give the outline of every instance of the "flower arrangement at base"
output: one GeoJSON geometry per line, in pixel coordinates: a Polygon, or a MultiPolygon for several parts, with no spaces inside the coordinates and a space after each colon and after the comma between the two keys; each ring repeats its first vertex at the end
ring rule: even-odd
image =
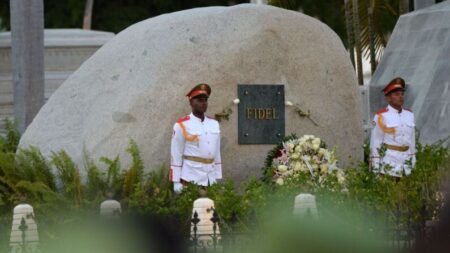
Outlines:
{"type": "MultiPolygon", "coordinates": [[[[345,181],[345,176],[343,172],[337,165],[335,150],[329,150],[326,145],[321,139],[311,135],[305,135],[298,139],[295,135],[291,135],[270,152],[266,162],[266,176],[271,176],[270,181],[277,185],[294,184],[306,184],[307,188],[322,187],[327,187],[337,184],[341,189],[345,181]]],[[[266,181],[269,181],[267,177],[266,181]]]]}

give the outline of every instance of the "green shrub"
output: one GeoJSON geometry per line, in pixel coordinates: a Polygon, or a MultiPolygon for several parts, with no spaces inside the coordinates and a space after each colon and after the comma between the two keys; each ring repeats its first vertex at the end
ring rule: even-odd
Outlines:
{"type": "MultiPolygon", "coordinates": [[[[65,151],[54,152],[50,159],[45,158],[38,149],[33,147],[17,151],[17,134],[10,129],[8,134],[0,139],[0,229],[0,251],[5,253],[9,238],[13,206],[26,201],[34,207],[42,241],[47,242],[57,240],[61,223],[67,229],[90,217],[98,215],[100,202],[109,198],[113,198],[121,202],[125,216],[136,214],[150,218],[162,224],[175,234],[182,234],[186,239],[190,229],[190,223],[193,201],[200,196],[199,187],[191,184],[185,187],[181,194],[174,194],[168,176],[169,168],[164,164],[152,170],[146,170],[136,142],[131,139],[127,151],[133,161],[128,168],[122,168],[119,157],[110,158],[102,157],[96,163],[85,153],[86,180],[82,180],[79,169],[65,151]]],[[[231,231],[231,224],[240,231],[262,231],[266,221],[276,216],[292,216],[294,197],[301,192],[310,192],[315,194],[320,215],[332,216],[338,213],[353,221],[363,230],[363,223],[374,214],[392,219],[396,211],[408,212],[414,221],[434,219],[442,206],[442,184],[447,180],[447,174],[450,170],[450,151],[439,145],[423,145],[417,142],[417,164],[411,175],[403,178],[398,182],[390,177],[381,177],[371,172],[366,162],[345,169],[346,179],[344,186],[331,179],[325,184],[312,184],[308,175],[296,178],[293,182],[280,186],[273,184],[269,178],[271,171],[264,169],[262,180],[254,178],[248,180],[239,187],[231,180],[225,180],[208,188],[208,197],[214,200],[221,219],[221,232],[231,231]]],[[[276,155],[276,147],[267,155],[266,166],[276,155]]]]}

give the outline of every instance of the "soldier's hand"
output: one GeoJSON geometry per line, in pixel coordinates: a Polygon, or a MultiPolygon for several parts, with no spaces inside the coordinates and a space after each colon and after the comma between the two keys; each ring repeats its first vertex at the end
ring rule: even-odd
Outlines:
{"type": "Polygon", "coordinates": [[[174,190],[175,193],[179,193],[181,192],[183,188],[183,184],[180,182],[173,182],[174,190]]]}

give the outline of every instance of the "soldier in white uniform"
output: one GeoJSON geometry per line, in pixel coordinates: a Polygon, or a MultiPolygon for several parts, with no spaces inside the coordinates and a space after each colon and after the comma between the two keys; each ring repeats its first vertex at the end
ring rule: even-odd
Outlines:
{"type": "Polygon", "coordinates": [[[416,160],[415,155],[415,130],[414,115],[410,110],[403,108],[405,85],[405,81],[401,78],[394,78],[383,90],[389,105],[379,110],[376,114],[373,121],[374,127],[372,131],[370,143],[371,159],[371,166],[374,172],[388,175],[399,178],[403,175],[408,176],[415,165],[416,160]]]}
{"type": "Polygon", "coordinates": [[[209,85],[205,84],[199,84],[192,89],[187,95],[192,109],[192,113],[186,116],[181,118],[174,124],[171,145],[171,157],[170,180],[174,183],[174,192],[180,192],[188,182],[203,186],[207,186],[216,182],[216,180],[222,178],[222,173],[220,149],[220,127],[218,121],[205,115],[207,108],[209,95],[211,94],[211,89],[209,85]]]}

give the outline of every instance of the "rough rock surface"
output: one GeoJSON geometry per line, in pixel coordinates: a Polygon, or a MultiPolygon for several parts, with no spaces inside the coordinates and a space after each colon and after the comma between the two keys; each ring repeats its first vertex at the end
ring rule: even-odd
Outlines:
{"type": "MultiPolygon", "coordinates": [[[[160,16],[137,23],[117,35],[90,58],[53,94],[23,135],[20,144],[22,148],[32,145],[39,147],[44,154],[63,149],[67,151],[79,165],[83,166],[83,150],[87,151],[93,159],[103,156],[113,157],[119,154],[124,167],[131,161],[125,151],[130,138],[136,141],[143,156],[146,168],[153,169],[168,161],[173,122],[191,111],[185,95],[195,84],[202,82],[211,83],[212,89],[208,112],[211,116],[223,110],[237,95],[237,84],[285,84],[286,100],[297,103],[305,110],[310,110],[318,128],[310,120],[298,117],[292,107],[286,107],[286,133],[313,134],[322,138],[332,147],[336,145],[341,162],[349,162],[349,155],[356,159],[361,158],[362,132],[360,105],[355,75],[347,53],[339,37],[328,27],[319,21],[300,13],[262,5],[245,4],[232,7],[215,7],[194,9],[160,16]]],[[[258,175],[268,151],[273,145],[237,145],[237,106],[229,120],[221,122],[222,140],[222,155],[224,175],[240,181],[251,175],[258,175]]]]}

